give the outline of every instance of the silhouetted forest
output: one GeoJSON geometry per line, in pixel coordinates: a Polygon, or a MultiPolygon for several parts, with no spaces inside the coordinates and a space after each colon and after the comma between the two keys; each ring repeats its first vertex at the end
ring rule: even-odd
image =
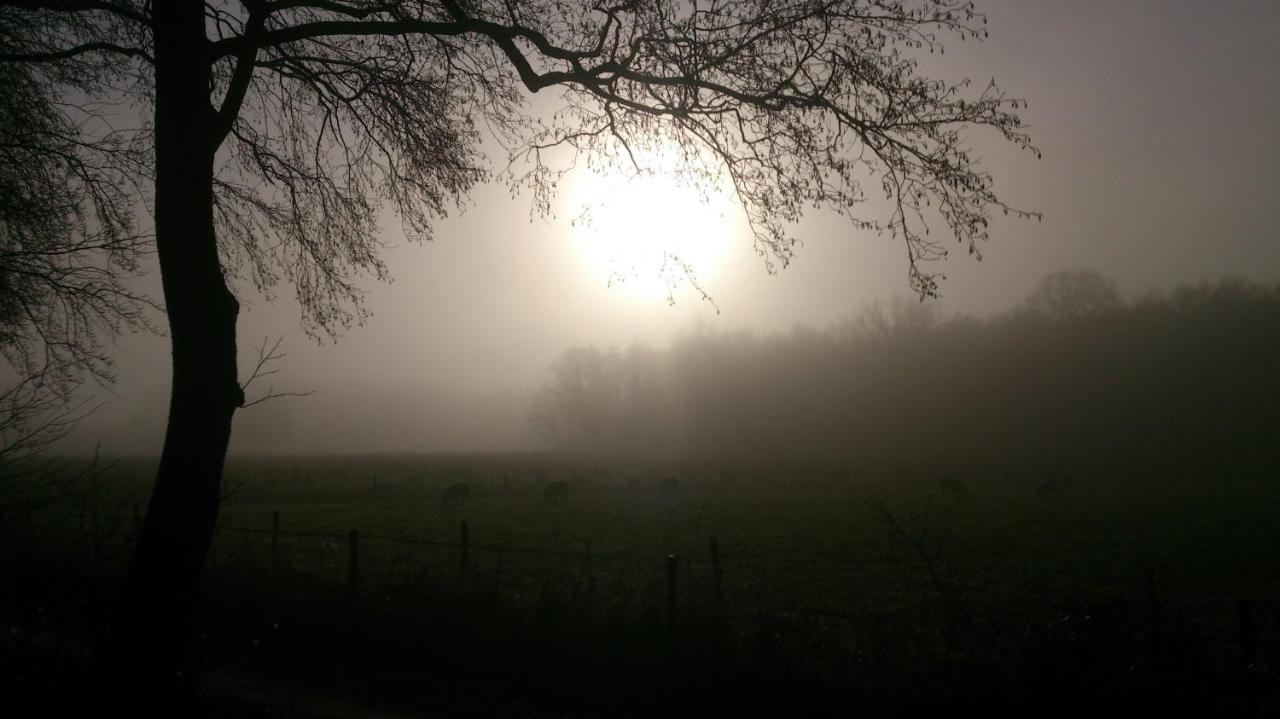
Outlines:
{"type": "Polygon", "coordinates": [[[578,347],[566,351],[555,363],[530,415],[535,431],[557,448],[605,454],[727,461],[792,460],[831,462],[863,468],[944,470],[1053,468],[1065,472],[1102,467],[1147,473],[1173,470],[1210,473],[1268,466],[1280,451],[1280,287],[1232,280],[1179,288],[1125,303],[1112,283],[1092,271],[1064,271],[1049,276],[1017,307],[991,318],[943,317],[936,305],[907,299],[867,306],[848,320],[820,330],[802,327],[778,336],[692,331],[661,351],[637,344],[625,350],[578,347]]]}

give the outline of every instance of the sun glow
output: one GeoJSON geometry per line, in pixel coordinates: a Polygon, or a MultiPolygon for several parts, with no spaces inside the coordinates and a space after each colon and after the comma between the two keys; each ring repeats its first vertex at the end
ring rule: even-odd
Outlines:
{"type": "Polygon", "coordinates": [[[707,186],[682,181],[674,174],[656,173],[627,176],[586,171],[578,178],[569,200],[582,212],[573,221],[572,241],[586,270],[612,288],[636,300],[673,300],[681,288],[708,289],[727,252],[731,235],[731,206],[725,194],[707,186]]]}

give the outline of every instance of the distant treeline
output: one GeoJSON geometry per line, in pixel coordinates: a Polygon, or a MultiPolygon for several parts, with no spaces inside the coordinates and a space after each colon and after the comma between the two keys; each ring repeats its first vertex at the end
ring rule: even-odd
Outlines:
{"type": "Polygon", "coordinates": [[[624,350],[573,347],[556,360],[530,414],[534,430],[555,448],[594,454],[732,461],[813,459],[865,466],[963,468],[1022,467],[1101,468],[1208,473],[1272,467],[1280,456],[1280,288],[1233,280],[1182,288],[1125,303],[1110,281],[1088,270],[1050,274],[1022,305],[986,320],[963,316],[944,319],[934,305],[906,299],[865,307],[856,317],[821,331],[800,327],[787,334],[763,337],[747,333],[685,335],[664,351],[636,345],[624,350]]]}

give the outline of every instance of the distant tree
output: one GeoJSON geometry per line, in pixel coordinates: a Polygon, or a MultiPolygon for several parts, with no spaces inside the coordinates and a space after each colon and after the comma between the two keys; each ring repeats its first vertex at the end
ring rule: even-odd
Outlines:
{"type": "MultiPolygon", "coordinates": [[[[849,323],[763,336],[703,333],[681,337],[651,361],[659,380],[644,387],[667,386],[671,400],[658,405],[638,423],[584,422],[580,445],[601,452],[619,451],[641,457],[723,462],[838,459],[869,467],[915,467],[947,477],[970,468],[1046,471],[1065,476],[1092,468],[1117,468],[1136,475],[1162,475],[1171,470],[1211,476],[1232,472],[1266,474],[1280,459],[1280,287],[1226,279],[1216,283],[1180,287],[1085,321],[1072,321],[1025,310],[982,318],[951,318],[936,325],[907,321],[900,335],[891,309],[870,312],[872,332],[851,332],[849,323]],[[669,433],[666,456],[635,440],[645,425],[669,433]]],[[[627,395],[618,393],[606,417],[627,417],[617,404],[627,395]]],[[[908,299],[899,307],[921,307],[908,299]]]]}
{"type": "Polygon", "coordinates": [[[888,306],[878,300],[864,305],[854,318],[846,323],[841,334],[854,341],[881,340],[903,340],[918,339],[937,329],[942,321],[937,305],[924,303],[904,296],[895,296],[888,306]]]}
{"type": "Polygon", "coordinates": [[[646,155],[663,149],[682,158],[685,179],[731,184],[770,266],[790,260],[795,242],[786,229],[810,206],[846,212],[856,228],[890,233],[905,243],[911,287],[925,295],[938,288],[923,264],[946,253],[924,228],[933,213],[969,253],[977,253],[993,211],[1017,212],[997,198],[992,179],[965,147],[964,128],[988,126],[1019,147],[1030,148],[1017,114],[1023,101],[1007,97],[992,83],[977,90],[919,75],[916,54],[943,51],[941,35],[981,39],[985,20],[967,0],[838,0],[781,4],[764,0],[600,2],[593,0],[251,0],[186,3],[133,0],[17,0],[0,8],[0,65],[27,67],[43,89],[105,93],[150,115],[137,136],[152,152],[154,189],[148,191],[173,351],[173,390],[166,436],[151,502],[107,655],[109,666],[137,668],[136,676],[167,678],[212,537],[232,416],[244,400],[236,369],[236,300],[227,275],[238,272],[266,290],[283,278],[294,286],[311,329],[330,332],[360,318],[356,278],[364,272],[385,276],[375,227],[384,201],[392,203],[411,238],[429,239],[433,221],[489,175],[480,156],[481,127],[491,132],[508,151],[507,182],[531,189],[536,207],[546,212],[561,172],[546,162],[550,149],[563,148],[590,161],[646,173],[646,155]],[[522,94],[560,87],[562,108],[548,124],[524,113],[522,94]],[[882,189],[891,209],[878,221],[855,213],[868,179],[882,189]]]}
{"type": "Polygon", "coordinates": [[[670,374],[661,354],[640,344],[634,344],[625,351],[599,349],[595,347],[573,347],[560,354],[549,368],[547,378],[533,400],[529,416],[530,427],[535,435],[548,445],[557,449],[585,453],[604,453],[631,452],[652,455],[670,451],[674,433],[668,418],[673,401],[670,374]]]}
{"type": "Polygon", "coordinates": [[[564,450],[583,451],[594,445],[598,447],[610,414],[616,411],[621,379],[619,375],[616,351],[603,351],[593,346],[572,348],[559,355],[550,368],[548,379],[535,399],[530,419],[537,434],[551,445],[564,450]]]}
{"type": "Polygon", "coordinates": [[[1089,270],[1061,270],[1046,276],[1027,298],[1026,305],[1032,310],[1056,319],[1067,319],[1113,312],[1120,308],[1122,304],[1118,290],[1113,282],[1099,273],[1089,270]]]}

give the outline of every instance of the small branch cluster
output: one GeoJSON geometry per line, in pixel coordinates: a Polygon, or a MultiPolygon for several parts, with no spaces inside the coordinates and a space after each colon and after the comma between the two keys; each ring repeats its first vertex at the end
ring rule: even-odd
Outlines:
{"type": "MultiPolygon", "coordinates": [[[[242,396],[246,396],[250,386],[257,380],[277,374],[280,370],[269,366],[287,356],[278,350],[284,338],[280,336],[268,349],[267,345],[268,339],[265,337],[257,349],[257,357],[256,362],[249,376],[240,386],[242,396]]],[[[245,401],[239,406],[244,409],[275,399],[286,397],[304,397],[313,394],[314,390],[302,392],[276,392],[273,385],[269,385],[265,394],[251,401],[245,401]]]]}
{"type": "Polygon", "coordinates": [[[86,400],[71,402],[66,398],[66,380],[60,376],[52,376],[47,372],[37,372],[20,378],[12,385],[0,392],[0,480],[0,494],[16,491],[29,483],[46,481],[61,473],[67,463],[65,459],[45,457],[44,451],[67,436],[81,420],[90,415],[97,408],[86,400]]]}
{"type": "Polygon", "coordinates": [[[81,16],[63,17],[60,4],[20,1],[0,9],[0,155],[0,354],[6,366],[0,369],[0,473],[9,481],[59,471],[57,460],[40,458],[40,451],[62,439],[92,408],[75,394],[87,378],[104,383],[113,379],[106,342],[122,331],[150,328],[149,313],[156,305],[129,285],[149,247],[149,237],[134,228],[136,184],[146,173],[147,153],[138,149],[131,134],[113,130],[109,109],[89,100],[91,84],[112,82],[119,75],[96,49],[107,30],[81,16]],[[13,25],[14,16],[24,10],[42,14],[48,22],[13,25]],[[31,60],[45,52],[59,55],[57,62],[31,60]]]}
{"type": "Polygon", "coordinates": [[[41,377],[43,386],[52,387],[57,376],[68,379],[83,372],[102,379],[109,378],[109,359],[103,351],[103,340],[125,328],[146,328],[149,300],[129,288],[127,280],[136,273],[148,239],[133,229],[131,196],[123,189],[136,163],[131,151],[112,136],[91,144],[63,106],[54,103],[47,85],[21,65],[0,72],[0,352],[21,377],[41,377]]]}

